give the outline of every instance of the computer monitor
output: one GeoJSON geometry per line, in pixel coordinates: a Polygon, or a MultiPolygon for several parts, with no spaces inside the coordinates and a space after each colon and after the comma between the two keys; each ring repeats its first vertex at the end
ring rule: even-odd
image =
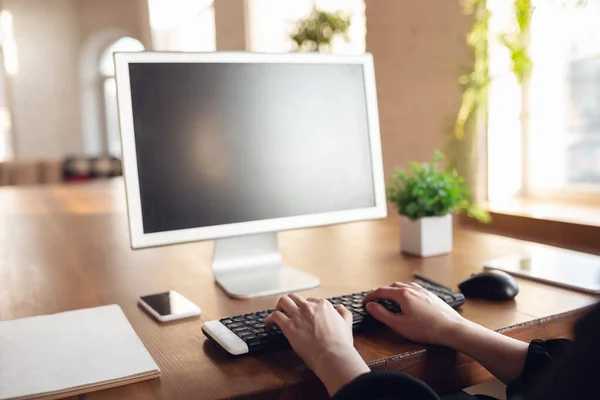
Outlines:
{"type": "Polygon", "coordinates": [[[212,266],[216,280],[230,296],[246,298],[318,287],[318,278],[284,265],[277,247],[277,231],[386,217],[386,205],[375,82],[372,55],[340,56],[318,54],[178,53],[143,52],[115,54],[116,75],[131,244],[133,249],[205,240],[216,240],[212,266]]]}

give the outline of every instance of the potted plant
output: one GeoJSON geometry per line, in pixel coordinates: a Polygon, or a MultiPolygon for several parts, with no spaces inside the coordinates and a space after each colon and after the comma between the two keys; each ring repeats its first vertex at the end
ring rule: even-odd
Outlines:
{"type": "Polygon", "coordinates": [[[437,150],[434,155],[428,163],[411,163],[409,172],[399,169],[395,171],[391,178],[391,182],[387,188],[388,201],[394,205],[400,215],[401,247],[403,252],[424,257],[449,253],[452,248],[452,214],[456,212],[462,212],[482,222],[488,222],[490,218],[488,213],[471,203],[469,191],[464,183],[464,179],[458,175],[455,170],[447,171],[439,167],[444,155],[437,150]]]}
{"type": "Polygon", "coordinates": [[[291,34],[290,38],[295,44],[295,51],[314,52],[330,52],[332,40],[338,35],[343,35],[346,40],[348,40],[348,31],[351,22],[349,17],[343,15],[339,12],[332,13],[321,10],[315,7],[311,14],[297,22],[296,31],[291,34]]]}

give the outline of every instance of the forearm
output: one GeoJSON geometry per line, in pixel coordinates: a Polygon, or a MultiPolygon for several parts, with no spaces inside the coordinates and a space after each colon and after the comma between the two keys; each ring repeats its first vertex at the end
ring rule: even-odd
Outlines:
{"type": "Polygon", "coordinates": [[[354,348],[350,351],[339,351],[335,350],[330,353],[324,354],[312,368],[313,372],[318,376],[325,386],[331,397],[346,384],[350,382],[359,376],[364,374],[370,372],[370,368],[366,364],[362,358],[354,348]]]}
{"type": "Polygon", "coordinates": [[[474,359],[482,365],[498,379],[507,384],[519,376],[523,370],[528,350],[528,344],[493,331],[476,324],[469,321],[464,322],[456,325],[450,333],[446,336],[447,340],[443,344],[465,354],[474,359]]]}

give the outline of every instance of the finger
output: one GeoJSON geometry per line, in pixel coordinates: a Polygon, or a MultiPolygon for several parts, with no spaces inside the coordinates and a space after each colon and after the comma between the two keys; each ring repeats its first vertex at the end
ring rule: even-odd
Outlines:
{"type": "Polygon", "coordinates": [[[310,306],[305,298],[297,294],[293,293],[288,295],[291,300],[300,308],[303,309],[309,308],[310,306]]]}
{"type": "Polygon", "coordinates": [[[395,314],[386,309],[383,305],[373,302],[369,302],[366,306],[367,311],[376,319],[381,322],[388,326],[396,325],[395,322],[403,317],[401,315],[395,314]]]}
{"type": "Polygon", "coordinates": [[[410,283],[400,282],[394,282],[391,286],[391,287],[395,287],[399,288],[404,287],[410,287],[410,283]]]}
{"type": "Polygon", "coordinates": [[[280,311],[277,310],[267,316],[265,320],[265,326],[269,327],[274,325],[275,324],[282,328],[283,326],[287,326],[290,320],[290,318],[280,311]]]}
{"type": "Polygon", "coordinates": [[[336,310],[342,317],[346,323],[349,327],[351,330],[353,323],[353,316],[351,312],[342,305],[337,305],[336,310]]]}
{"type": "Polygon", "coordinates": [[[390,300],[395,300],[399,292],[406,288],[390,287],[381,287],[367,294],[363,300],[365,304],[372,301],[385,299],[390,300]]]}
{"type": "Polygon", "coordinates": [[[298,313],[299,309],[295,302],[287,295],[281,297],[280,298],[275,308],[278,310],[282,311],[289,316],[291,316],[298,313]]]}
{"type": "Polygon", "coordinates": [[[311,298],[307,298],[306,301],[311,303],[315,303],[318,305],[322,305],[326,306],[329,305],[333,306],[329,300],[321,298],[317,298],[309,297],[311,298]]]}
{"type": "Polygon", "coordinates": [[[410,281],[409,286],[418,290],[424,290],[424,287],[419,284],[420,283],[415,282],[411,282],[410,281]]]}

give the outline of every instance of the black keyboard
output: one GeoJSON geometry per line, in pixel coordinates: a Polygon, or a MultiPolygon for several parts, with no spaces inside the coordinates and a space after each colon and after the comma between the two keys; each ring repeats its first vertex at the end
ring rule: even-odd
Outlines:
{"type": "MultiPolygon", "coordinates": [[[[211,321],[204,324],[202,328],[205,335],[214,340],[230,353],[237,355],[260,352],[290,346],[278,326],[267,328],[264,324],[265,318],[275,310],[271,309],[267,310],[224,318],[217,321],[211,321]]],[[[375,320],[366,310],[362,302],[364,298],[370,291],[366,291],[326,299],[336,306],[342,303],[353,315],[353,332],[381,325],[379,321],[375,320]]],[[[451,289],[429,282],[418,279],[414,281],[433,293],[454,308],[460,307],[465,301],[464,295],[460,293],[454,293],[451,289]]],[[[401,313],[399,305],[391,300],[377,301],[393,313],[401,313]]]]}

